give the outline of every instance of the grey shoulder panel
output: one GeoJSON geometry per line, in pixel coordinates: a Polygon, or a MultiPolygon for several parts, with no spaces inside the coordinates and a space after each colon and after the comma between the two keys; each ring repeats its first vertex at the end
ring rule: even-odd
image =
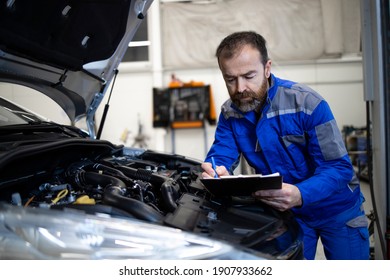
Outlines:
{"type": "Polygon", "coordinates": [[[306,114],[311,115],[314,110],[323,99],[318,93],[309,87],[305,85],[299,84],[294,84],[291,88],[279,87],[277,92],[275,96],[272,101],[271,106],[267,114],[267,117],[270,118],[275,116],[300,112],[304,112],[306,114]]]}

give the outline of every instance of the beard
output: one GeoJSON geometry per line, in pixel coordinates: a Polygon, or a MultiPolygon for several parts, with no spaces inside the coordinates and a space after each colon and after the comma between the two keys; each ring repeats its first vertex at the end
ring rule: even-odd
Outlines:
{"type": "Polygon", "coordinates": [[[237,92],[230,96],[233,103],[237,106],[239,110],[245,113],[253,110],[260,109],[263,105],[267,95],[268,86],[268,82],[267,79],[264,79],[258,91],[256,92],[250,90],[246,90],[242,92],[237,92]]]}

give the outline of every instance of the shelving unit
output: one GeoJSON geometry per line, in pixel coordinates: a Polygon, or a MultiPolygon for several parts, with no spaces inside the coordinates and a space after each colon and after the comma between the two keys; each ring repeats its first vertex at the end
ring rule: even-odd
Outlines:
{"type": "Polygon", "coordinates": [[[198,128],[203,130],[205,145],[207,148],[207,131],[204,123],[207,121],[212,125],[216,123],[215,108],[214,110],[213,99],[210,85],[203,85],[201,86],[186,86],[162,88],[153,88],[153,127],[163,127],[171,130],[172,142],[172,152],[175,153],[175,130],[180,129],[189,129],[198,128]]]}
{"type": "Polygon", "coordinates": [[[367,160],[368,160],[367,153],[367,137],[365,132],[365,128],[363,129],[352,129],[352,132],[346,135],[345,140],[346,147],[349,155],[351,159],[352,163],[359,178],[363,180],[368,181],[368,177],[367,160]]]}

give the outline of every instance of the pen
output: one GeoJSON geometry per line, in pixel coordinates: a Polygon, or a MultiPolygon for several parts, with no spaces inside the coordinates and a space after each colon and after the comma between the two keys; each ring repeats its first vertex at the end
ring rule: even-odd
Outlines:
{"type": "Polygon", "coordinates": [[[216,171],[216,166],[215,162],[214,157],[211,157],[212,165],[212,169],[213,167],[214,173],[215,173],[214,178],[218,178],[218,175],[216,171]]]}

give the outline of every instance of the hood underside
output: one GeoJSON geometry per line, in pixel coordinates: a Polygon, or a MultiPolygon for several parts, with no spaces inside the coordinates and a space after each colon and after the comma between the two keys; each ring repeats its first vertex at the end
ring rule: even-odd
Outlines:
{"type": "Polygon", "coordinates": [[[138,27],[151,4],[153,0],[40,0],[36,1],[26,0],[7,0],[0,3],[0,82],[10,82],[26,86],[40,91],[51,98],[63,108],[73,123],[83,116],[94,114],[126,50],[138,27]]]}

